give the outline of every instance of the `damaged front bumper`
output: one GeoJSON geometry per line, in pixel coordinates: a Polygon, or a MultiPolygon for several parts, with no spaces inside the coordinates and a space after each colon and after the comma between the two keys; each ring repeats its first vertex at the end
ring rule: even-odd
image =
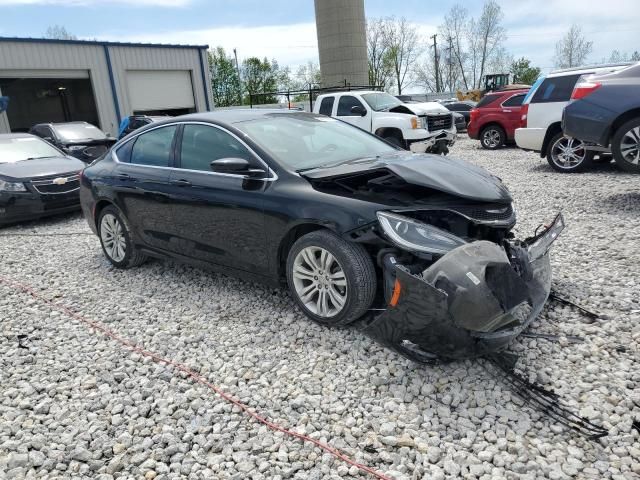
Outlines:
{"type": "Polygon", "coordinates": [[[444,130],[429,138],[412,141],[408,141],[410,151],[414,153],[448,153],[448,147],[453,146],[457,138],[455,131],[448,131],[444,130]]]}
{"type": "Polygon", "coordinates": [[[488,241],[475,241],[452,250],[419,274],[413,274],[406,267],[396,263],[385,268],[385,276],[392,275],[394,287],[386,310],[372,321],[363,331],[379,342],[417,361],[428,362],[478,357],[505,347],[529,325],[542,309],[550,293],[551,279],[549,247],[564,228],[563,216],[559,214],[551,225],[538,235],[521,242],[510,241],[504,247],[488,241]]]}

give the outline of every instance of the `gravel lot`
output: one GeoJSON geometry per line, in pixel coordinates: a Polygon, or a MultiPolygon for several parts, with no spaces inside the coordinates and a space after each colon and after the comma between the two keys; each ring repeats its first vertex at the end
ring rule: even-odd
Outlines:
{"type": "MultiPolygon", "coordinates": [[[[561,335],[558,340],[522,337],[511,348],[521,356],[519,366],[530,378],[558,391],[577,411],[610,429],[610,437],[589,442],[522,404],[491,365],[480,359],[432,367],[417,365],[372,342],[355,328],[327,329],[309,322],[294,306],[287,293],[181,265],[152,260],[136,270],[114,271],[103,257],[98,241],[78,214],[0,229],[0,276],[31,285],[43,296],[64,304],[160,354],[186,364],[274,421],[332,444],[359,461],[395,479],[487,478],[604,478],[619,479],[640,478],[640,434],[631,427],[634,418],[640,419],[640,298],[640,177],[621,173],[611,164],[586,174],[555,174],[539,156],[509,148],[493,153],[481,150],[478,143],[462,138],[451,153],[490,169],[504,180],[515,196],[519,217],[518,233],[526,235],[561,208],[569,226],[552,251],[556,291],[604,315],[594,322],[569,307],[551,302],[529,331],[561,335]],[[84,232],[73,236],[6,236],[19,234],[84,232]],[[585,341],[572,344],[565,336],[579,336],[585,341]]],[[[123,349],[120,345],[43,303],[0,282],[0,478],[157,478],[310,479],[367,477],[314,446],[272,431],[247,417],[208,389],[158,363],[123,349]],[[21,349],[17,335],[27,336],[21,349]]]]}

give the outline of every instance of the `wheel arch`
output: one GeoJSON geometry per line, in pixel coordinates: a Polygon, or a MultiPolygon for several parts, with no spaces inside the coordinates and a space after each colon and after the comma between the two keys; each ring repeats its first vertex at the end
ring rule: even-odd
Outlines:
{"type": "Polygon", "coordinates": [[[389,136],[395,136],[400,139],[404,141],[404,138],[401,129],[394,127],[380,127],[375,131],[375,135],[376,135],[382,138],[389,136]]]}
{"type": "Polygon", "coordinates": [[[640,107],[638,107],[627,111],[620,115],[614,120],[609,128],[607,133],[606,140],[607,144],[611,143],[613,137],[619,128],[625,123],[636,118],[640,118],[640,107]]]}
{"type": "Polygon", "coordinates": [[[547,156],[551,140],[556,134],[562,132],[561,122],[558,121],[551,124],[548,127],[541,147],[540,156],[543,158],[547,156]]]}
{"type": "Polygon", "coordinates": [[[309,233],[320,230],[326,230],[333,231],[329,226],[312,222],[306,222],[295,225],[288,230],[281,240],[277,250],[277,275],[279,280],[286,281],[286,263],[289,252],[294,243],[301,237],[309,233]]]}

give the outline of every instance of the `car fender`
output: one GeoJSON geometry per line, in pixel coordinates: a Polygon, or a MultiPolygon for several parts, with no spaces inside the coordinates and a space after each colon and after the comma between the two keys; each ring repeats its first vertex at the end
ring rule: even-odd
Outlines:
{"type": "Polygon", "coordinates": [[[372,119],[372,132],[375,132],[383,128],[394,128],[399,129],[402,133],[403,139],[420,137],[421,138],[428,137],[428,132],[423,129],[411,129],[411,119],[412,115],[388,112],[373,112],[372,119]]]}

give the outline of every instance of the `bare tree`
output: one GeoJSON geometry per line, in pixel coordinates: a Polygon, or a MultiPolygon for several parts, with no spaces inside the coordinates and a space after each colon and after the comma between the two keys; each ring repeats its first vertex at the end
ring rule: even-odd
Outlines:
{"type": "Polygon", "coordinates": [[[78,37],[68,32],[64,26],[57,25],[53,25],[48,27],[45,33],[44,37],[48,39],[71,40],[76,40],[78,37]]]}
{"type": "Polygon", "coordinates": [[[500,52],[500,48],[505,36],[505,30],[501,25],[503,14],[500,5],[494,0],[487,0],[484,5],[481,16],[477,21],[473,20],[469,28],[472,41],[472,55],[474,59],[474,85],[479,88],[487,66],[491,62],[496,61],[495,54],[500,52]]]}
{"type": "Polygon", "coordinates": [[[466,38],[466,33],[468,25],[468,13],[467,9],[456,3],[445,16],[444,20],[444,24],[439,27],[440,34],[442,35],[447,43],[451,45],[451,52],[450,50],[451,59],[452,77],[454,76],[454,72],[458,73],[462,77],[462,81],[465,89],[468,89],[468,84],[465,72],[466,68],[467,56],[465,49],[464,42],[466,38]],[[454,61],[457,67],[455,70],[452,65],[454,61]]]}
{"type": "Polygon", "coordinates": [[[563,38],[556,43],[556,54],[554,60],[556,67],[563,68],[569,68],[582,65],[593,49],[593,42],[586,40],[582,33],[582,29],[577,24],[573,24],[563,38]]]}
{"type": "Polygon", "coordinates": [[[402,94],[402,89],[410,85],[415,62],[422,52],[422,48],[418,40],[417,28],[411,24],[403,17],[399,19],[392,17],[385,21],[385,26],[383,38],[384,43],[388,51],[390,65],[391,65],[398,94],[402,94]]]}
{"type": "Polygon", "coordinates": [[[385,39],[386,24],[390,19],[372,19],[367,22],[367,45],[369,72],[369,85],[378,85],[386,88],[391,83],[392,73],[392,69],[389,52],[385,39]]]}

